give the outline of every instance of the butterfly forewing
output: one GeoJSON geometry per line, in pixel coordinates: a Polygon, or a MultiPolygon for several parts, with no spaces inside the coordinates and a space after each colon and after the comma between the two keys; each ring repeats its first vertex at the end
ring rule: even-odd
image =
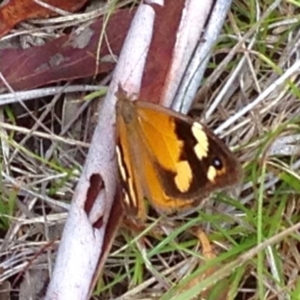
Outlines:
{"type": "Polygon", "coordinates": [[[241,166],[226,145],[205,126],[194,121],[190,118],[154,104],[137,101],[133,102],[125,97],[119,97],[117,105],[117,131],[118,141],[117,149],[125,203],[129,211],[141,218],[145,218],[146,212],[144,199],[147,198],[157,211],[166,214],[189,211],[194,207],[199,205],[211,192],[237,183],[241,176],[241,166]],[[135,208],[130,210],[130,206],[135,208]]]}

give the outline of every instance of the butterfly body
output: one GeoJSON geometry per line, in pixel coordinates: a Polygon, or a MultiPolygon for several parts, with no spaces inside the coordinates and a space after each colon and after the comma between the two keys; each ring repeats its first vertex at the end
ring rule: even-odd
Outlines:
{"type": "Polygon", "coordinates": [[[147,212],[145,198],[159,212],[163,214],[181,214],[194,210],[208,197],[210,193],[238,183],[242,173],[240,164],[222,140],[213,133],[204,125],[186,116],[155,104],[139,101],[131,101],[123,91],[119,91],[116,107],[117,153],[125,208],[128,213],[140,219],[145,219],[147,212]]]}

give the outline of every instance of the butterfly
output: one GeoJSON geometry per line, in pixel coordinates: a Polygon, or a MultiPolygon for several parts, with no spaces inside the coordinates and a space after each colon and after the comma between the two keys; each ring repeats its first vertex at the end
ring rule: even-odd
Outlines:
{"type": "Polygon", "coordinates": [[[194,210],[202,204],[212,192],[220,190],[238,183],[242,176],[242,169],[240,163],[224,142],[203,124],[195,121],[187,116],[158,105],[141,101],[132,101],[123,89],[119,87],[116,106],[116,150],[122,189],[124,207],[127,214],[141,220],[145,220],[147,213],[147,201],[158,212],[165,215],[184,214],[194,210]]]}

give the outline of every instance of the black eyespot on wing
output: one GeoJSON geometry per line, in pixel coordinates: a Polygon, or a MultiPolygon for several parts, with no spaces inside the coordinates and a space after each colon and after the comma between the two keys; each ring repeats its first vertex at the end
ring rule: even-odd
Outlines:
{"type": "Polygon", "coordinates": [[[214,167],[218,170],[222,170],[224,166],[223,162],[221,161],[223,160],[217,157],[214,157],[212,161],[212,163],[213,167],[214,167]]]}

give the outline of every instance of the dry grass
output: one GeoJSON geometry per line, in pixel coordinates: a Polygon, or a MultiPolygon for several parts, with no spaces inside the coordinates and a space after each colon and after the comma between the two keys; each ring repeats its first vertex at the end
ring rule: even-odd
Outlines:
{"type": "MultiPolygon", "coordinates": [[[[299,134],[300,94],[299,73],[300,67],[299,2],[294,1],[234,1],[222,34],[211,58],[205,81],[200,92],[202,102],[195,103],[195,109],[200,109],[205,122],[218,129],[235,149],[244,166],[245,176],[239,197],[227,197],[223,194],[217,195],[206,210],[178,222],[162,220],[149,220],[150,227],[133,239],[125,229],[121,231],[115,242],[94,295],[102,294],[101,299],[112,299],[126,294],[129,299],[158,299],[165,288],[171,290],[160,299],[186,299],[198,290],[213,286],[213,290],[227,291],[230,299],[300,299],[300,268],[299,245],[300,209],[298,200],[300,188],[299,167],[299,134]],[[208,260],[191,230],[200,223],[213,245],[212,255],[216,257],[208,260]],[[158,224],[162,224],[167,235],[153,237],[149,231],[158,224]],[[185,290],[186,284],[195,275],[197,284],[185,290]],[[171,287],[178,282],[176,294],[171,287]],[[209,277],[209,271],[214,271],[213,276],[209,277]]],[[[41,269],[43,273],[38,273],[38,279],[53,266],[53,255],[58,243],[49,244],[60,235],[59,226],[65,222],[67,204],[71,198],[83,163],[92,132],[94,111],[97,104],[93,101],[82,101],[76,93],[60,94],[44,97],[46,89],[39,89],[40,95],[22,105],[15,103],[2,107],[0,114],[1,155],[2,163],[0,215],[1,243],[1,268],[0,281],[15,282],[16,292],[10,295],[17,297],[24,272],[33,278],[33,272],[27,273],[28,261],[34,270],[41,269]],[[74,111],[81,112],[74,118],[74,111]]]]}

